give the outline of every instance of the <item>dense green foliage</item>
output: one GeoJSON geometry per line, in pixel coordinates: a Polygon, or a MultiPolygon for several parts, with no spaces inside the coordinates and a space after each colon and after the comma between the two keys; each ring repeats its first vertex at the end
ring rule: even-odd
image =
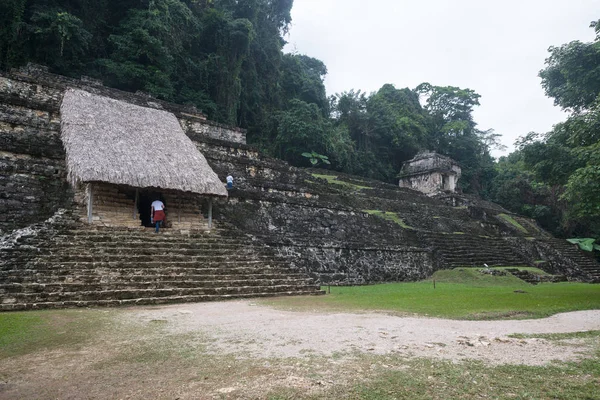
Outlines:
{"type": "Polygon", "coordinates": [[[597,34],[596,40],[588,44],[577,41],[549,49],[550,56],[546,61],[546,68],[539,72],[546,94],[555,99],[555,104],[570,112],[568,120],[556,125],[553,130],[545,134],[530,133],[517,141],[518,151],[500,160],[497,167],[498,173],[494,182],[493,199],[514,211],[536,218],[548,229],[561,236],[600,237],[600,24],[591,23],[597,34]]]}
{"type": "Polygon", "coordinates": [[[463,189],[485,195],[493,172],[493,160],[488,152],[497,145],[493,131],[479,131],[472,117],[473,108],[478,105],[479,95],[472,90],[453,87],[439,87],[425,83],[414,89],[398,89],[388,83],[378,91],[368,96],[362,92],[350,91],[332,97],[332,118],[336,134],[340,138],[336,143],[352,144],[338,149],[332,149],[334,159],[338,162],[337,167],[348,172],[389,181],[397,174],[403,162],[411,158],[420,150],[432,150],[451,157],[460,162],[463,168],[464,177],[461,183],[463,189]]]}
{"type": "Polygon", "coordinates": [[[144,91],[162,99],[196,106],[214,120],[247,128],[249,141],[268,153],[297,165],[309,166],[316,158],[302,157],[303,153],[320,154],[331,162],[330,168],[393,182],[403,162],[412,157],[420,150],[434,150],[453,157],[463,164],[465,173],[463,189],[486,194],[493,162],[489,155],[491,133],[478,131],[471,115],[480,97],[472,90],[423,84],[416,89],[398,89],[388,84],[370,95],[351,91],[328,98],[323,82],[328,69],[321,61],[304,55],[283,53],[284,37],[291,21],[292,0],[126,0],[120,2],[81,0],[5,0],[0,5],[0,68],[6,69],[32,62],[48,65],[53,72],[71,76],[86,75],[101,79],[108,85],[130,91],[144,91]]]}
{"type": "Polygon", "coordinates": [[[546,135],[531,133],[520,139],[517,152],[494,163],[489,151],[499,145],[494,130],[480,130],[472,117],[481,97],[473,90],[449,86],[442,87],[424,83],[413,89],[383,85],[378,91],[368,94],[352,90],[328,97],[323,82],[328,70],[322,61],[304,55],[283,53],[284,38],[291,21],[292,0],[126,0],[119,2],[104,0],[3,0],[0,4],[0,69],[6,69],[32,62],[48,65],[53,72],[71,76],[86,75],[101,79],[108,85],[130,91],[144,91],[162,99],[196,106],[215,121],[248,128],[248,141],[267,153],[299,166],[319,165],[334,170],[393,182],[403,163],[421,150],[433,150],[453,158],[461,164],[464,173],[459,183],[462,190],[490,198],[513,211],[536,219],[547,229],[561,236],[600,237],[600,128],[600,23],[591,24],[599,36],[591,43],[573,42],[549,49],[550,55],[540,75],[545,92],[572,115],[546,135]]]}

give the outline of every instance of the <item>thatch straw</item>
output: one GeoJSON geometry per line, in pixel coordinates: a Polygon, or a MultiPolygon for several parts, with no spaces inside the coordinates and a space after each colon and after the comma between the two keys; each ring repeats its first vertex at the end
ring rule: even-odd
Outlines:
{"type": "Polygon", "coordinates": [[[134,187],[171,189],[189,192],[219,196],[227,196],[227,192],[220,180],[191,140],[184,133],[177,119],[172,113],[143,107],[74,89],[69,89],[65,93],[61,107],[61,116],[62,138],[66,151],[69,176],[72,182],[104,182],[127,185],[134,187]]]}

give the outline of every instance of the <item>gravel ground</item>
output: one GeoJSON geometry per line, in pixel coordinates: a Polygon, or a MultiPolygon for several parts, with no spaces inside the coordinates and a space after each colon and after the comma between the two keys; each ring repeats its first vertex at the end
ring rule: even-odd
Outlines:
{"type": "Polygon", "coordinates": [[[543,365],[555,360],[565,361],[576,360],[586,356],[590,349],[579,340],[548,341],[543,339],[520,339],[508,338],[509,334],[565,333],[600,329],[600,310],[575,312],[556,315],[546,319],[494,321],[462,321],[432,318],[399,317],[380,313],[325,313],[281,311],[248,301],[227,302],[178,305],[140,309],[133,309],[125,314],[128,321],[147,323],[162,321],[165,327],[174,333],[201,333],[211,339],[210,351],[216,354],[234,354],[238,357],[267,358],[326,356],[350,356],[357,352],[383,355],[395,353],[409,357],[431,357],[459,361],[469,359],[480,360],[492,365],[507,364],[543,365]]]}

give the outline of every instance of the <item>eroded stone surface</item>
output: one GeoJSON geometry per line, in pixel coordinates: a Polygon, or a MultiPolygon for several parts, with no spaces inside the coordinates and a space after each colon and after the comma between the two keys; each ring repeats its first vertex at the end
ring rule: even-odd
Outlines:
{"type": "MultiPolygon", "coordinates": [[[[74,87],[142,106],[173,112],[223,182],[228,174],[234,175],[235,185],[229,192],[229,199],[216,202],[212,213],[217,225],[225,232],[229,230],[264,249],[279,262],[324,284],[359,284],[424,279],[438,269],[464,266],[537,265],[549,272],[583,280],[600,279],[600,266],[563,241],[558,241],[539,228],[534,221],[509,213],[498,206],[470,196],[444,193],[432,198],[411,190],[371,180],[330,171],[297,169],[282,161],[263,156],[253,147],[245,144],[245,131],[212,123],[192,108],[164,102],[146,95],[128,93],[104,87],[98,82],[60,77],[35,68],[0,75],[0,209],[0,234],[9,234],[45,220],[61,209],[69,210],[63,220],[70,220],[65,224],[51,221],[43,225],[48,233],[14,241],[2,250],[0,262],[5,279],[20,279],[17,271],[26,271],[29,276],[51,279],[37,250],[54,237],[71,238],[63,229],[81,228],[82,199],[74,202],[76,196],[66,179],[65,155],[60,138],[59,104],[65,88],[74,87]]],[[[53,264],[70,266],[87,265],[94,254],[83,250],[80,255],[51,253],[53,264]]],[[[140,299],[121,294],[115,295],[112,304],[106,289],[98,299],[99,306],[150,301],[139,288],[133,285],[140,299]]],[[[89,294],[72,296],[54,295],[53,307],[90,305],[89,294]]],[[[123,262],[100,256],[96,266],[99,276],[113,276],[123,262]]],[[[133,215],[135,195],[119,198],[123,216],[133,215]]],[[[77,282],[77,269],[61,268],[61,278],[72,283],[77,282]]],[[[199,221],[207,217],[204,202],[192,210],[199,221]]],[[[125,249],[137,249],[127,256],[137,257],[138,245],[125,249]]],[[[245,244],[232,253],[246,251],[245,244]]],[[[169,254],[167,250],[163,255],[168,260],[169,254]]]]}

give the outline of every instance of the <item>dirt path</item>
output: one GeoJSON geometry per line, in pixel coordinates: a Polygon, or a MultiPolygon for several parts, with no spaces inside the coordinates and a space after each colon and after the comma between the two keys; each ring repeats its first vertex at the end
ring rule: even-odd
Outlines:
{"type": "MultiPolygon", "coordinates": [[[[564,333],[600,329],[600,310],[562,314],[542,320],[505,321],[459,321],[440,319],[391,316],[381,313],[328,313],[282,311],[250,301],[236,301],[110,310],[81,310],[81,321],[101,321],[97,331],[91,332],[88,340],[34,351],[0,360],[0,399],[156,399],[247,400],[279,398],[363,398],[351,391],[368,381],[376,381],[390,371],[401,371],[415,388],[433,390],[430,398],[466,398],[481,398],[492,376],[486,366],[470,363],[455,366],[461,375],[446,377],[431,372],[437,360],[480,360],[491,366],[502,364],[543,365],[554,360],[566,361],[581,359],[594,353],[599,345],[596,339],[549,340],[508,338],[511,333],[564,333]],[[466,386],[456,385],[456,379],[469,381],[466,386]]],[[[573,385],[596,385],[593,374],[575,374],[566,378],[573,385]]],[[[511,369],[499,378],[502,384],[511,377],[511,369]]],[[[513,398],[516,392],[511,392],[498,398],[513,398]]],[[[379,380],[385,389],[388,380],[379,380]]],[[[409,393],[398,398],[413,398],[409,393]]],[[[394,386],[385,390],[401,390],[394,386]]]]}
{"type": "Polygon", "coordinates": [[[180,305],[131,310],[125,314],[128,321],[146,323],[161,321],[168,330],[177,333],[203,333],[212,339],[210,350],[216,354],[235,354],[239,357],[258,358],[272,358],[347,355],[357,352],[440,358],[456,361],[467,359],[477,359],[493,365],[506,364],[542,365],[554,360],[568,361],[584,357],[590,350],[575,340],[558,342],[541,339],[520,339],[508,338],[509,334],[563,333],[593,330],[600,330],[600,310],[560,314],[546,319],[509,321],[460,321],[430,318],[399,317],[378,313],[319,313],[282,311],[258,305],[250,301],[180,305]]]}

